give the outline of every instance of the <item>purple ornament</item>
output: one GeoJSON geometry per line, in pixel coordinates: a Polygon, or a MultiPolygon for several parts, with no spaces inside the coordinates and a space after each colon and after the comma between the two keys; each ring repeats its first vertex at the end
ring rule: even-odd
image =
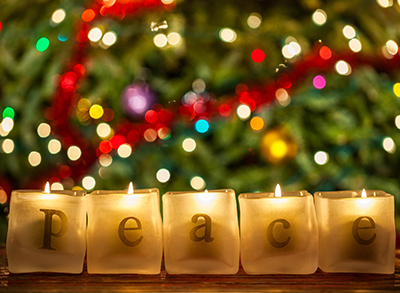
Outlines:
{"type": "Polygon", "coordinates": [[[128,86],[124,89],[121,96],[122,106],[125,113],[136,118],[143,117],[144,113],[150,109],[155,102],[156,96],[154,92],[150,88],[148,84],[144,82],[135,82],[128,86]]]}

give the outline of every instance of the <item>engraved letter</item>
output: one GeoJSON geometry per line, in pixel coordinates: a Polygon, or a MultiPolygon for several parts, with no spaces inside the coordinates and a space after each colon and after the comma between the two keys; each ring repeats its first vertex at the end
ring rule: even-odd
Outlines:
{"type": "Polygon", "coordinates": [[[190,230],[190,239],[196,242],[200,241],[205,240],[205,242],[211,242],[215,239],[211,236],[211,227],[212,221],[210,217],[206,214],[195,214],[191,219],[192,223],[197,223],[199,217],[203,217],[205,219],[205,223],[197,226],[190,230]],[[200,228],[205,228],[204,233],[204,235],[200,237],[197,236],[196,233],[200,228]]]}
{"type": "Polygon", "coordinates": [[[267,236],[268,240],[273,247],[278,248],[282,248],[286,246],[289,242],[291,238],[292,237],[288,237],[285,241],[281,242],[277,241],[274,237],[273,233],[273,229],[276,223],[282,223],[284,229],[288,229],[290,228],[290,224],[287,220],[283,219],[278,219],[271,222],[267,229],[267,236]]]}
{"type": "Polygon", "coordinates": [[[376,233],[375,233],[368,239],[364,239],[360,237],[358,229],[375,229],[375,224],[374,220],[370,217],[366,216],[363,217],[360,217],[355,220],[352,227],[352,232],[353,236],[357,243],[361,244],[362,245],[368,245],[372,243],[376,238],[376,233]],[[364,219],[369,220],[370,226],[363,226],[361,227],[359,226],[360,222],[364,219]]]}
{"type": "Polygon", "coordinates": [[[67,229],[67,223],[68,221],[66,215],[62,211],[49,209],[40,209],[40,211],[44,212],[45,216],[44,231],[43,245],[41,249],[55,250],[51,245],[51,236],[57,237],[61,237],[62,236],[66,233],[67,229]],[[52,225],[53,215],[57,215],[59,217],[61,222],[59,231],[57,233],[53,233],[52,230],[52,225]]]}
{"type": "Polygon", "coordinates": [[[124,231],[127,230],[141,230],[142,228],[142,226],[140,220],[134,217],[126,217],[128,218],[124,218],[119,225],[118,229],[118,233],[119,237],[124,244],[128,246],[132,246],[132,247],[137,245],[143,240],[143,236],[140,236],[137,240],[133,241],[128,240],[125,235],[124,231]],[[137,226],[137,227],[130,228],[126,228],[125,226],[128,220],[130,220],[130,219],[134,220],[136,222],[137,226]]]}

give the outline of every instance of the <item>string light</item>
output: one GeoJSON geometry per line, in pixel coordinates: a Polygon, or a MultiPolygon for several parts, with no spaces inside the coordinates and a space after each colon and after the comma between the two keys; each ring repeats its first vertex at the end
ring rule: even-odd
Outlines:
{"type": "Polygon", "coordinates": [[[12,119],[14,119],[15,115],[15,113],[14,109],[10,107],[6,107],[3,111],[2,115],[3,119],[8,117],[12,119]]]}
{"type": "Polygon", "coordinates": [[[321,26],[325,24],[327,20],[327,15],[325,11],[321,9],[317,9],[313,14],[312,16],[312,20],[316,25],[321,26]]]}
{"type": "Polygon", "coordinates": [[[237,37],[237,35],[235,31],[229,28],[223,28],[219,31],[219,35],[220,39],[224,42],[231,43],[235,41],[237,37]]]}
{"type": "Polygon", "coordinates": [[[348,25],[346,25],[342,30],[343,35],[348,39],[351,39],[355,37],[356,36],[356,32],[354,28],[352,26],[348,25]]]}
{"type": "Polygon", "coordinates": [[[4,153],[9,154],[13,152],[15,147],[14,141],[10,139],[5,139],[2,144],[2,149],[4,153]]]}
{"type": "Polygon", "coordinates": [[[37,151],[33,151],[29,154],[28,159],[29,163],[34,167],[38,166],[41,162],[42,159],[40,153],[37,152],[37,151]]]}
{"type": "Polygon", "coordinates": [[[382,145],[385,151],[391,154],[393,154],[396,150],[396,146],[392,138],[390,137],[385,137],[382,142],[382,145]]]}
{"type": "Polygon", "coordinates": [[[265,58],[265,53],[260,49],[255,49],[251,54],[251,58],[255,63],[259,63],[263,61],[265,58]]]}
{"type": "Polygon", "coordinates": [[[108,154],[102,154],[99,158],[99,162],[101,166],[106,167],[110,166],[111,165],[113,161],[112,157],[108,154]]]}
{"type": "Polygon", "coordinates": [[[351,68],[351,66],[346,62],[342,60],[340,60],[336,62],[335,66],[335,70],[341,75],[350,75],[352,71],[351,68]]]}
{"type": "Polygon", "coordinates": [[[314,77],[313,82],[314,87],[318,89],[323,89],[326,85],[326,81],[324,77],[320,75],[318,75],[314,77]]]}
{"type": "Polygon", "coordinates": [[[386,42],[386,48],[389,53],[389,54],[394,55],[396,55],[398,52],[398,46],[396,42],[392,40],[390,40],[386,42]]]}
{"type": "Polygon", "coordinates": [[[76,146],[72,146],[68,148],[67,153],[68,158],[72,161],[74,161],[78,160],[81,156],[82,153],[80,148],[76,146]]]}
{"type": "Polygon", "coordinates": [[[59,182],[55,182],[51,184],[51,190],[64,190],[64,186],[59,182]]]}
{"type": "Polygon", "coordinates": [[[362,45],[360,41],[358,39],[354,38],[349,41],[349,46],[352,51],[356,53],[360,52],[362,49],[362,45]]]}
{"type": "Polygon", "coordinates": [[[250,117],[251,113],[251,110],[249,106],[241,104],[237,109],[237,113],[238,117],[242,120],[246,120],[250,117]]]}
{"type": "Polygon", "coordinates": [[[88,36],[89,40],[93,42],[97,42],[101,39],[103,34],[100,28],[96,27],[94,28],[93,28],[89,31],[88,36]]]}
{"type": "Polygon", "coordinates": [[[393,90],[394,94],[398,97],[400,97],[400,83],[396,83],[395,85],[394,83],[393,90]]]}
{"type": "Polygon", "coordinates": [[[48,144],[48,149],[51,154],[56,154],[60,152],[62,146],[60,141],[56,139],[51,139],[48,144]]]}
{"type": "Polygon", "coordinates": [[[90,190],[94,189],[94,188],[96,184],[96,182],[94,178],[90,176],[87,176],[83,178],[82,182],[83,188],[87,189],[85,190],[90,190]]]}
{"type": "Polygon", "coordinates": [[[117,36],[115,32],[111,31],[106,33],[105,33],[102,39],[102,44],[107,48],[115,44],[117,40],[117,36]]]}
{"type": "Polygon", "coordinates": [[[45,37],[43,37],[39,39],[36,44],[36,48],[39,52],[43,52],[47,50],[50,44],[49,40],[45,37]]]}
{"type": "Polygon", "coordinates": [[[250,121],[250,127],[251,127],[253,131],[258,132],[263,128],[265,124],[263,119],[260,117],[253,117],[250,121]]]}
{"type": "Polygon", "coordinates": [[[106,138],[110,136],[112,131],[110,125],[106,123],[101,123],[97,126],[96,131],[97,135],[101,138],[106,138]]]}
{"type": "Polygon", "coordinates": [[[181,41],[181,37],[179,33],[175,32],[172,32],[168,34],[167,39],[168,43],[173,46],[177,46],[180,42],[181,41]]]}
{"type": "Polygon", "coordinates": [[[314,160],[318,165],[322,165],[326,164],[329,160],[329,154],[323,151],[317,151],[314,156],[314,160]]]}
{"type": "Polygon", "coordinates": [[[124,144],[120,145],[117,151],[118,155],[123,158],[125,158],[129,157],[132,153],[132,147],[128,144],[124,144]]]}
{"type": "Polygon", "coordinates": [[[160,48],[162,48],[166,46],[168,42],[168,40],[167,36],[164,34],[161,33],[154,36],[153,41],[156,46],[160,48]]]}
{"type": "Polygon", "coordinates": [[[187,152],[192,152],[194,151],[196,147],[196,143],[194,139],[190,138],[186,138],[182,143],[182,145],[183,149],[187,152]]]}
{"type": "Polygon", "coordinates": [[[205,188],[206,184],[203,178],[199,177],[200,176],[196,176],[192,178],[190,182],[191,187],[196,190],[201,190],[205,188]]]}
{"type": "Polygon", "coordinates": [[[65,19],[66,15],[66,14],[65,10],[60,8],[53,12],[51,19],[51,22],[55,24],[59,24],[60,23],[65,19]]]}
{"type": "Polygon", "coordinates": [[[195,123],[195,127],[196,131],[200,133],[204,133],[208,131],[209,129],[209,125],[208,121],[204,120],[205,119],[201,119],[199,120],[195,123]]]}
{"type": "Polygon", "coordinates": [[[49,136],[51,132],[51,128],[49,124],[45,123],[40,123],[37,129],[37,134],[38,132],[39,137],[44,138],[48,137],[49,136]]]}
{"type": "Polygon", "coordinates": [[[159,182],[164,183],[168,181],[169,181],[170,177],[170,173],[167,169],[163,168],[162,168],[158,170],[156,174],[156,177],[159,182]]]}
{"type": "Polygon", "coordinates": [[[247,23],[250,28],[254,29],[258,28],[261,24],[262,20],[262,16],[258,13],[254,12],[252,13],[251,13],[247,20],[247,23]]]}

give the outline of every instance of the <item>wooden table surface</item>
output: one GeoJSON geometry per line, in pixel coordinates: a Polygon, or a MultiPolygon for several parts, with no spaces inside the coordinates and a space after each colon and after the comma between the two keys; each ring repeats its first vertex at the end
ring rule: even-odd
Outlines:
{"type": "Polygon", "coordinates": [[[242,269],[235,275],[169,275],[163,269],[160,275],[135,275],[131,274],[111,275],[104,275],[88,274],[85,267],[83,273],[78,275],[47,273],[10,274],[7,267],[5,247],[0,248],[0,292],[297,292],[301,291],[314,292],[381,292],[400,291],[400,248],[396,252],[396,270],[394,275],[334,273],[336,274],[324,273],[319,270],[311,275],[247,275],[242,269]]]}

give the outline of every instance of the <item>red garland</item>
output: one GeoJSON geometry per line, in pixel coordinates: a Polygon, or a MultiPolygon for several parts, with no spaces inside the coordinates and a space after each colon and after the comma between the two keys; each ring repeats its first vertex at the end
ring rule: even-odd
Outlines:
{"type": "MultiPolygon", "coordinates": [[[[220,116],[227,116],[242,103],[249,106],[252,112],[275,100],[275,93],[278,88],[293,89],[298,85],[310,74],[314,74],[326,72],[333,72],[334,65],[339,60],[345,60],[353,69],[366,64],[381,72],[388,72],[398,69],[400,65],[400,56],[396,55],[391,61],[381,56],[364,56],[350,52],[342,54],[333,54],[329,59],[323,59],[319,53],[321,45],[317,44],[313,53],[294,63],[284,73],[280,73],[274,80],[267,81],[264,86],[259,86],[248,89],[245,85],[243,90],[229,99],[222,101],[209,100],[202,105],[204,111],[196,111],[194,105],[174,105],[166,107],[156,104],[148,112],[141,123],[131,123],[125,119],[116,123],[115,134],[109,141],[103,141],[97,146],[93,146],[84,136],[81,132],[70,123],[70,118],[75,112],[76,99],[78,86],[85,76],[85,70],[84,65],[86,49],[88,42],[89,24],[80,19],[79,28],[76,38],[75,50],[66,70],[61,76],[52,105],[46,112],[46,117],[49,121],[54,133],[61,137],[63,148],[67,149],[74,145],[79,147],[83,151],[80,159],[74,162],[70,161],[69,166],[59,165],[56,170],[52,170],[29,183],[27,187],[32,188],[43,188],[44,182],[49,180],[53,182],[70,177],[75,181],[80,180],[90,169],[102,153],[99,148],[100,144],[108,144],[109,150],[116,149],[123,143],[128,143],[133,147],[145,141],[144,134],[148,129],[152,129],[156,132],[165,130],[170,131],[176,121],[181,119],[194,122],[202,118],[210,121],[220,116]]],[[[124,4],[116,3],[110,7],[104,6],[103,1],[98,0],[91,7],[95,13],[95,18],[110,17],[121,19],[128,15],[135,15],[143,8],[150,9],[164,5],[158,0],[148,0],[134,1],[124,4]]],[[[168,6],[164,6],[168,11],[168,6]]]]}

